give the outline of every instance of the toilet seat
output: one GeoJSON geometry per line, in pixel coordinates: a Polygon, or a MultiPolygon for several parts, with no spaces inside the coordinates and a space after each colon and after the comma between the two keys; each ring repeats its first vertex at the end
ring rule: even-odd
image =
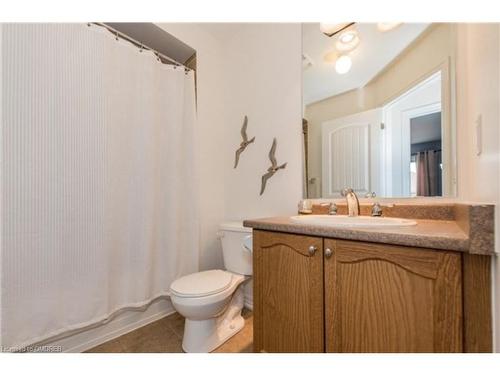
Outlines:
{"type": "Polygon", "coordinates": [[[250,228],[244,228],[241,222],[221,225],[219,236],[221,240],[225,270],[213,270],[194,273],[180,278],[172,283],[170,287],[170,300],[176,311],[185,318],[184,331],[182,342],[182,347],[185,352],[210,352],[225,342],[244,327],[245,323],[241,313],[245,303],[245,295],[247,287],[251,288],[252,262],[250,228]]]}
{"type": "Polygon", "coordinates": [[[233,274],[229,272],[221,270],[209,270],[190,274],[180,278],[173,282],[170,288],[172,294],[179,297],[191,298],[195,298],[209,296],[220,293],[226,290],[231,286],[233,279],[233,274]]]}

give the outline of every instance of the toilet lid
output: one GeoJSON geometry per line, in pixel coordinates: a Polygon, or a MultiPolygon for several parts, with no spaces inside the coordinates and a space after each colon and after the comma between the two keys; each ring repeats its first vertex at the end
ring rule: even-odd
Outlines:
{"type": "Polygon", "coordinates": [[[232,274],[222,270],[210,270],[191,274],[180,278],[172,283],[170,288],[173,293],[179,296],[194,297],[200,297],[215,294],[221,292],[230,286],[232,279],[232,274]]]}

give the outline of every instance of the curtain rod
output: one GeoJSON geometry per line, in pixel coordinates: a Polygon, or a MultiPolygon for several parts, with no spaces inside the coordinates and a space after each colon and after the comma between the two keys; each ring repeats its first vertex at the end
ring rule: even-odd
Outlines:
{"type": "Polygon", "coordinates": [[[92,24],[99,26],[104,27],[118,38],[119,37],[128,41],[134,45],[144,50],[148,50],[153,52],[159,59],[163,59],[173,64],[174,65],[184,67],[185,71],[188,72],[192,70],[181,63],[159,52],[139,41],[138,41],[131,37],[123,33],[104,23],[96,22],[92,22],[88,23],[89,27],[92,24]]]}

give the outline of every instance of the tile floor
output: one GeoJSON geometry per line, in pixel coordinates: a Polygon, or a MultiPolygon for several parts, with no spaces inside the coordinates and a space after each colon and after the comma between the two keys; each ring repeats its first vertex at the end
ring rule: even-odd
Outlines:
{"type": "MultiPolygon", "coordinates": [[[[184,325],[184,318],[180,315],[175,313],[171,315],[107,342],[88,350],[89,353],[182,353],[182,348],[181,344],[182,340],[184,325]]],[[[253,348],[253,319],[252,312],[246,309],[242,312],[245,319],[245,327],[238,333],[220,347],[215,350],[216,353],[251,353],[253,348]]]]}

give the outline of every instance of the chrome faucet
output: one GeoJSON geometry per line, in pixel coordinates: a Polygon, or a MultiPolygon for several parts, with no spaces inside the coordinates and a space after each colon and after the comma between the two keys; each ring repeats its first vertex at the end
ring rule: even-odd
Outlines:
{"type": "Polygon", "coordinates": [[[357,196],[353,189],[351,188],[346,188],[342,190],[342,196],[346,197],[348,212],[348,216],[350,217],[354,217],[359,215],[360,211],[359,201],[357,196]]]}

